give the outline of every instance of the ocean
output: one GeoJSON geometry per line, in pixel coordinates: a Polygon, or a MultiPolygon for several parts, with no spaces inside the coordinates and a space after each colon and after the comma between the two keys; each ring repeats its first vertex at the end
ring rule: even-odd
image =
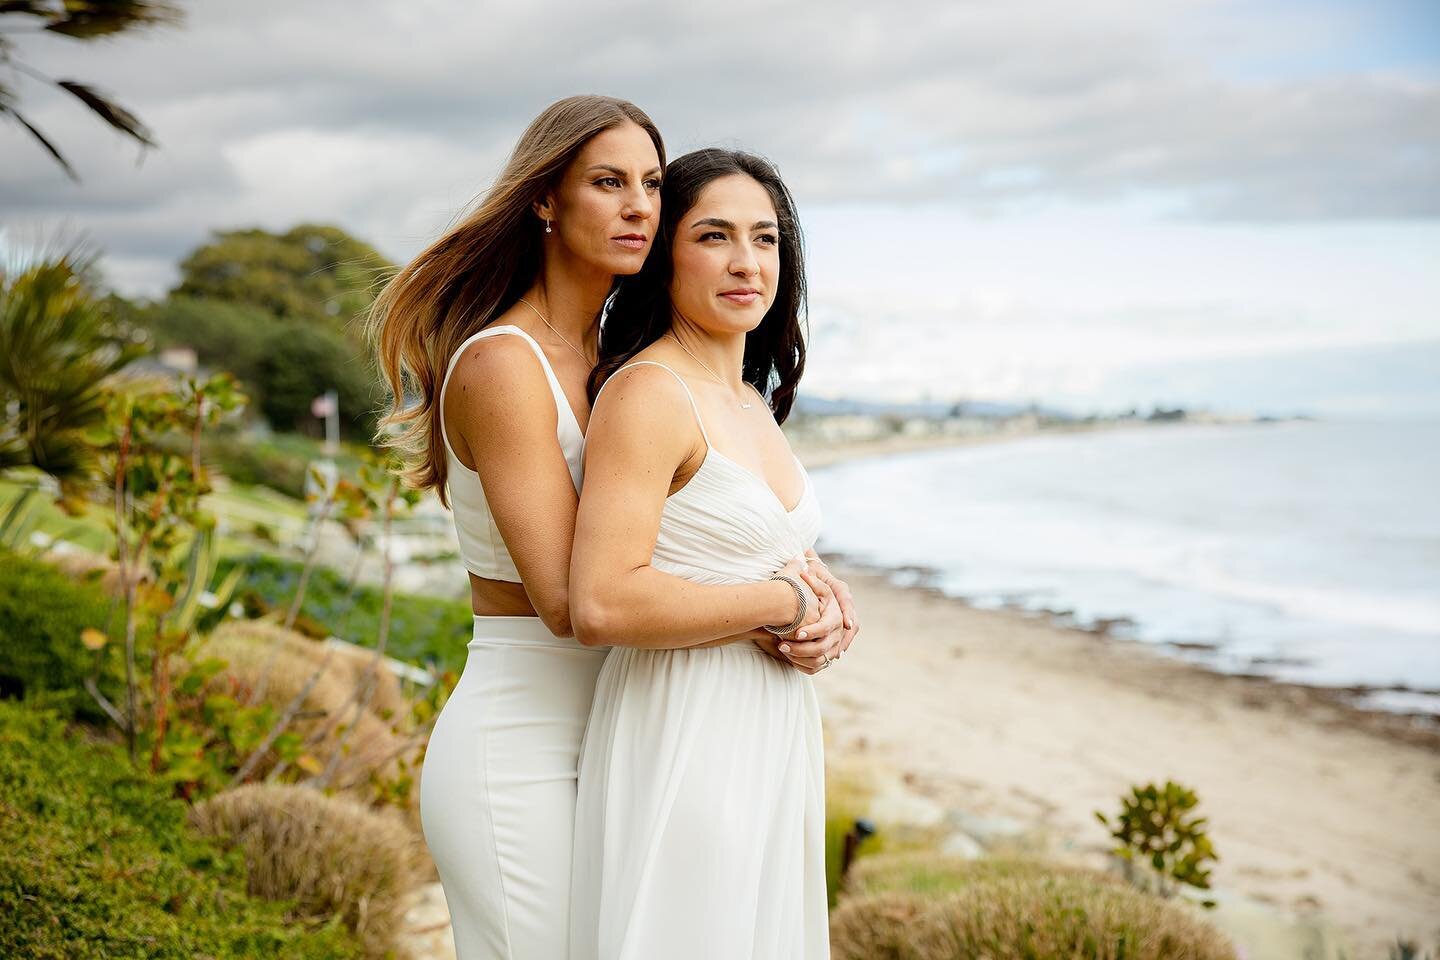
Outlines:
{"type": "Polygon", "coordinates": [[[928,585],[979,607],[1047,612],[1057,620],[1131,639],[1219,671],[1262,675],[1309,685],[1354,688],[1358,702],[1373,708],[1440,715],[1440,422],[1287,421],[1249,424],[1173,424],[1056,435],[845,462],[813,472],[825,519],[820,550],[890,572],[896,583],[928,585]]]}

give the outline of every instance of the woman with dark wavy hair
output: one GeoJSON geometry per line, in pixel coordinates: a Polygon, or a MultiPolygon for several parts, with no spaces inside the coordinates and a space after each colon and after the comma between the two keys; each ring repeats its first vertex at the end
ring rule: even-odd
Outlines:
{"type": "Polygon", "coordinates": [[[779,958],[810,960],[829,956],[824,849],[823,755],[819,709],[810,677],[839,660],[857,627],[846,590],[794,569],[811,561],[821,518],[811,482],[780,431],[804,366],[803,322],[805,277],[801,235],[790,193],[770,163],[747,153],[713,149],[687,154],[667,167],[656,246],[641,273],[622,283],[601,332],[601,360],[591,381],[593,408],[571,567],[571,617],[581,643],[612,646],[600,673],[580,759],[570,954],[575,958],[779,958]],[[779,639],[780,661],[749,644],[702,644],[759,625],[779,639]],[[845,628],[832,634],[816,626],[824,611],[844,610],[845,628]]]}

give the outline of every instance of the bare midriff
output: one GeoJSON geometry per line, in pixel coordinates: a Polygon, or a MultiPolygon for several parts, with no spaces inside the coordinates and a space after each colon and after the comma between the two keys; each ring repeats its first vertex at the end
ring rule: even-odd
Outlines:
{"type": "Polygon", "coordinates": [[[522,583],[483,578],[470,573],[472,612],[478,616],[538,616],[522,583]]]}

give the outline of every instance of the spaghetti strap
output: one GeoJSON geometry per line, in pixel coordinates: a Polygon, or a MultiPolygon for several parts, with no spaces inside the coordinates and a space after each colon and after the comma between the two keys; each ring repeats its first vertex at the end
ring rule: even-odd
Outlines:
{"type": "Polygon", "coordinates": [[[522,339],[529,347],[539,362],[553,396],[561,429],[566,429],[566,422],[573,426],[573,431],[583,436],[578,420],[542,348],[526,331],[512,324],[495,324],[486,327],[466,338],[452,354],[441,387],[439,413],[442,439],[446,446],[450,446],[445,430],[443,397],[449,378],[466,348],[473,342],[497,335],[514,335],[522,339]]]}
{"type": "Polygon", "coordinates": [[[615,375],[628,368],[641,365],[652,365],[662,368],[671,374],[679,383],[687,396],[702,436],[708,450],[710,443],[698,406],[688,386],[680,375],[666,364],[657,361],[647,360],[636,360],[617,369],[606,381],[596,393],[596,403],[604,387],[613,379],[615,375]]]}

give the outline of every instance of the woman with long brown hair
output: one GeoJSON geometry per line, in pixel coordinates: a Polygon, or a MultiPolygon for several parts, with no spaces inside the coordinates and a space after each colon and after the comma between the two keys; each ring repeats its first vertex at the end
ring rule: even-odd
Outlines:
{"type": "Polygon", "coordinates": [[[375,303],[368,328],[394,401],[378,438],[406,454],[408,485],[433,489],[453,511],[475,619],[463,672],[431,735],[421,776],[421,823],[443,883],[460,959],[565,957],[577,751],[603,653],[574,641],[568,602],[569,560],[580,481],[580,449],[589,413],[586,383],[595,359],[597,321],[616,278],[639,271],[653,238],[665,157],[661,136],[648,116],[628,101],[581,95],[553,103],[532,122],[483,201],[393,277],[375,303]]]}
{"type": "MultiPolygon", "coordinates": [[[[565,958],[577,755],[603,652],[574,640],[568,598],[569,566],[581,475],[581,446],[590,411],[587,383],[595,361],[598,320],[617,279],[640,271],[654,236],[665,156],[660,133],[634,104],[608,97],[580,96],[557,101],[526,129],[499,178],[478,206],[398,273],[376,300],[369,331],[394,400],[378,438],[406,454],[410,486],[435,489],[454,515],[475,618],[464,670],[431,735],[421,776],[421,823],[445,890],[459,958],[565,958]]],[[[715,643],[756,642],[774,657],[783,656],[763,631],[735,628],[715,643]]],[[[841,628],[835,603],[816,631],[841,628]]]]}

